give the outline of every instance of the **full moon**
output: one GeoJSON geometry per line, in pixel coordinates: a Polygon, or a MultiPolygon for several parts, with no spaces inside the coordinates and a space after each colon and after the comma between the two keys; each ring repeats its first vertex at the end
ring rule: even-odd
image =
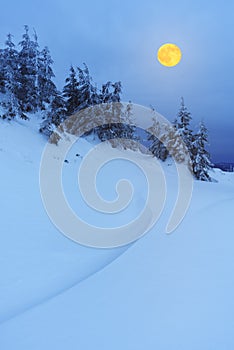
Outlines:
{"type": "Polygon", "coordinates": [[[182,55],[180,48],[176,45],[171,43],[167,43],[163,45],[158,49],[157,57],[159,62],[163,65],[169,67],[173,67],[177,65],[180,62],[182,55]]]}

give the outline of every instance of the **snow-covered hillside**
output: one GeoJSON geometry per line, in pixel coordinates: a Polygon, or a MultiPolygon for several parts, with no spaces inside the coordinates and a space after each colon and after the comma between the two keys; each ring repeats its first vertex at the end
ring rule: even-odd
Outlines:
{"type": "MultiPolygon", "coordinates": [[[[1,186],[1,224],[0,253],[1,261],[0,268],[1,272],[0,293],[0,322],[5,320],[75,284],[100,269],[123,252],[127,248],[120,248],[113,251],[88,249],[72,242],[59,233],[50,221],[42,204],[39,185],[39,169],[42,152],[46,142],[45,138],[38,133],[38,121],[0,122],[0,131],[1,186]]],[[[88,144],[84,142],[84,149],[88,144]]]]}
{"type": "MultiPolygon", "coordinates": [[[[168,195],[166,206],[160,219],[150,232],[131,245],[114,249],[94,249],[81,246],[64,237],[52,224],[46,213],[41,200],[39,184],[39,174],[40,160],[46,140],[37,132],[39,121],[0,121],[1,201],[0,266],[0,348],[4,350],[74,349],[131,350],[154,349],[165,350],[234,349],[233,331],[234,327],[234,233],[233,224],[234,188],[234,173],[225,173],[217,169],[210,175],[219,182],[208,183],[195,181],[191,206],[181,225],[170,235],[165,235],[165,228],[176,198],[177,186],[177,177],[174,165],[170,162],[162,164],[167,181],[168,195]]],[[[108,167],[97,184],[101,194],[110,198],[114,196],[115,179],[125,177],[130,177],[135,190],[134,199],[127,216],[131,218],[138,214],[144,204],[145,183],[143,175],[133,167],[120,162],[113,164],[114,170],[108,167]]],[[[76,210],[80,209],[85,220],[91,215],[83,208],[74,187],[77,181],[76,173],[83,156],[92,146],[85,140],[81,140],[70,153],[64,166],[64,185],[69,199],[76,210]]],[[[124,224],[126,219],[124,215],[119,219],[112,219],[113,225],[121,219],[124,224]]]]}

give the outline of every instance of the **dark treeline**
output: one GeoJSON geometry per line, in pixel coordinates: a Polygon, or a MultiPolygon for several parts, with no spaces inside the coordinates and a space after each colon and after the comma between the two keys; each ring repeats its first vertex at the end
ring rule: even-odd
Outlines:
{"type": "Polygon", "coordinates": [[[179,162],[184,160],[184,154],[188,152],[190,159],[189,166],[196,179],[204,181],[212,181],[208,171],[213,167],[210,159],[210,155],[206,148],[208,141],[208,131],[204,123],[205,122],[200,122],[198,130],[194,132],[191,127],[191,122],[192,118],[190,113],[185,106],[183,97],[182,97],[180,108],[177,116],[172,124],[172,126],[163,130],[160,140],[152,135],[153,130],[160,134],[162,132],[159,130],[161,127],[157,120],[153,120],[153,125],[148,130],[149,134],[148,138],[151,142],[149,149],[156,157],[164,161],[168,156],[172,156],[179,162]]]}
{"type": "MultiPolygon", "coordinates": [[[[36,32],[30,36],[28,26],[26,26],[21,40],[16,47],[11,34],[7,35],[4,48],[0,49],[0,68],[1,118],[9,120],[19,117],[23,119],[29,119],[29,115],[38,112],[42,112],[43,118],[39,131],[48,136],[69,116],[88,107],[99,104],[120,102],[122,90],[121,82],[105,82],[99,89],[93,81],[86,63],[81,67],[71,67],[63,88],[61,92],[53,80],[55,76],[52,68],[53,62],[48,47],[40,49],[36,32]]],[[[172,129],[164,130],[160,138],[155,137],[152,132],[160,133],[160,126],[157,120],[153,120],[152,125],[148,130],[148,140],[149,149],[155,157],[165,161],[168,156],[173,156],[179,161],[183,161],[182,156],[185,144],[191,159],[191,169],[198,180],[210,181],[209,171],[211,167],[210,156],[206,148],[208,140],[207,129],[202,121],[197,132],[193,132],[190,126],[191,116],[184,104],[183,98],[178,115],[173,124],[172,129]]],[[[126,119],[126,123],[107,124],[92,131],[96,133],[101,141],[109,139],[122,138],[136,140],[141,142],[141,135],[137,134],[131,115],[131,102],[124,112],[126,119]]]]}
{"type": "Polygon", "coordinates": [[[0,50],[0,91],[3,95],[1,106],[4,112],[1,116],[4,119],[13,119],[16,115],[26,120],[28,117],[27,113],[35,113],[39,111],[46,111],[46,115],[53,123],[57,124],[66,116],[70,115],[79,110],[98,103],[109,102],[120,102],[121,82],[108,82],[102,85],[101,89],[98,89],[92,80],[88,68],[85,64],[83,68],[71,66],[69,75],[62,91],[57,88],[53,80],[55,76],[52,67],[53,63],[48,46],[40,50],[36,32],[34,32],[31,39],[28,26],[25,26],[25,31],[17,47],[13,41],[13,36],[8,34],[4,48],[0,50]]]}

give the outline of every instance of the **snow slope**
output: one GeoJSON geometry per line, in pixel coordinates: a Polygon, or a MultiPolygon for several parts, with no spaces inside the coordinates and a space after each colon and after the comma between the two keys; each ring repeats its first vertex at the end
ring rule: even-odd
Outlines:
{"type": "MultiPolygon", "coordinates": [[[[0,289],[0,348],[4,350],[75,349],[98,349],[127,350],[154,349],[167,350],[172,349],[229,350],[234,348],[233,330],[234,326],[234,235],[233,222],[234,192],[234,174],[217,170],[211,175],[219,181],[212,183],[195,182],[191,206],[181,225],[170,235],[165,235],[165,228],[176,198],[176,170],[170,162],[163,165],[168,187],[168,196],[165,209],[160,219],[150,232],[133,244],[127,247],[108,250],[85,248],[67,239],[55,229],[46,214],[41,202],[38,181],[39,163],[45,140],[36,133],[36,122],[21,122],[12,124],[0,122],[1,198],[0,272],[1,276],[0,289]]],[[[136,198],[129,215],[137,214],[144,198],[144,179],[133,169],[119,165],[114,169],[120,179],[125,169],[135,185],[136,198]]],[[[70,153],[65,169],[65,181],[73,175],[80,160],[76,156],[70,153]]],[[[105,195],[113,196],[110,179],[110,173],[108,169],[103,181],[98,182],[105,195]]],[[[72,192],[74,180],[65,184],[70,201],[76,205],[72,192]]],[[[85,153],[90,146],[84,140],[78,146],[80,154],[85,153]]]]}
{"type": "MultiPolygon", "coordinates": [[[[39,185],[39,170],[41,155],[45,145],[46,141],[38,132],[39,119],[31,122],[16,121],[11,123],[0,120],[0,149],[1,173],[0,177],[1,195],[0,203],[1,209],[0,262],[0,322],[5,320],[75,284],[101,268],[121,254],[127,248],[120,248],[113,251],[109,250],[96,250],[80,246],[67,239],[61,234],[57,230],[49,220],[42,203],[39,185]]],[[[88,145],[84,142],[83,150],[88,145]]]]}

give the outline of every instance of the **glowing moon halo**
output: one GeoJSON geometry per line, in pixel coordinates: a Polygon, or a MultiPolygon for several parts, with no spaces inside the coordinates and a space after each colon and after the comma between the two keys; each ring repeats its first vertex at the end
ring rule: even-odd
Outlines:
{"type": "Polygon", "coordinates": [[[171,43],[167,43],[163,45],[158,49],[157,57],[159,62],[163,65],[169,67],[173,67],[175,66],[181,61],[182,55],[180,48],[176,45],[171,43]]]}

